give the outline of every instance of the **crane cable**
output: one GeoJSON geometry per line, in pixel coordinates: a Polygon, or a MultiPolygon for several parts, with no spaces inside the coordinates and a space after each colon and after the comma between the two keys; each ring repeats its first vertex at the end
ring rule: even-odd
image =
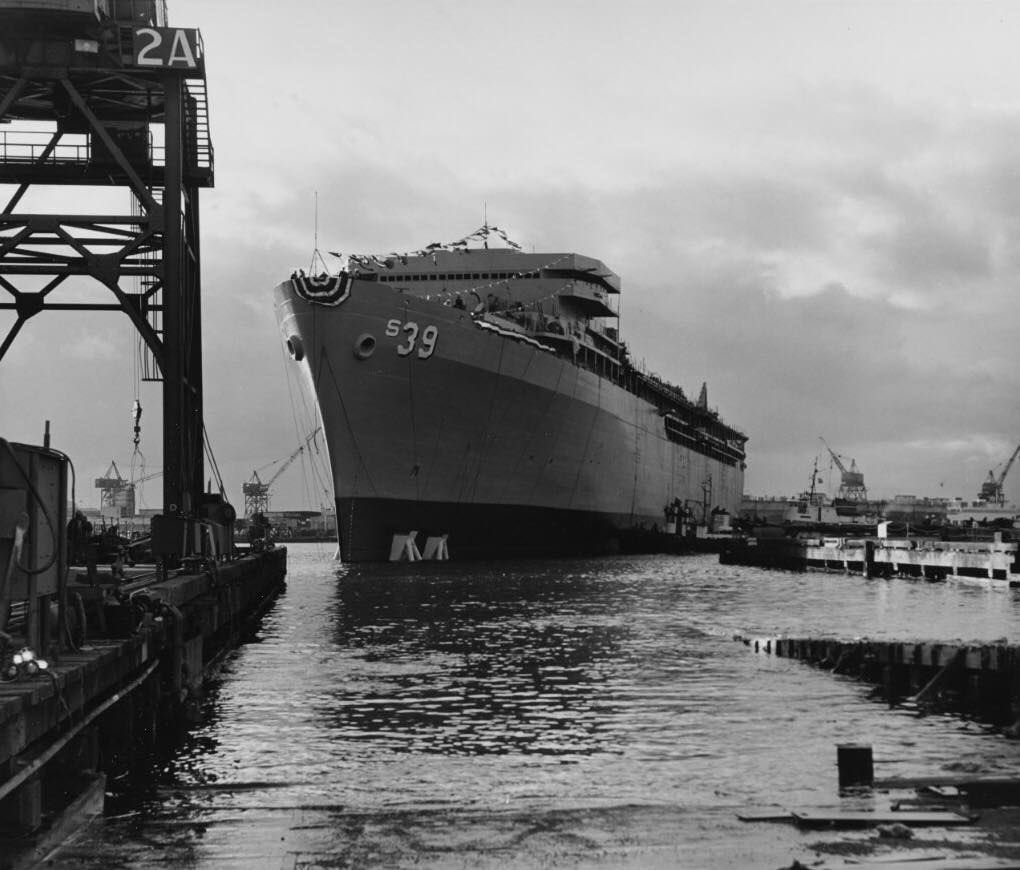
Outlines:
{"type": "Polygon", "coordinates": [[[227,497],[224,483],[213,451],[210,444],[207,430],[203,419],[202,423],[203,441],[204,452],[215,477],[220,494],[224,500],[230,502],[227,497]]]}
{"type": "MultiPolygon", "coordinates": [[[[295,383],[291,363],[281,342],[280,347],[280,357],[287,387],[292,421],[296,440],[306,446],[313,440],[322,427],[319,411],[315,403],[309,401],[310,396],[300,383],[295,383]],[[306,431],[312,429],[312,436],[303,436],[302,431],[306,431]]],[[[324,484],[323,473],[309,451],[308,459],[313,476],[326,494],[333,500],[330,486],[324,484]]],[[[306,491],[306,496],[310,497],[308,481],[305,472],[304,457],[302,457],[302,467],[303,485],[306,491]]],[[[280,459],[263,466],[263,471],[284,460],[280,459]]],[[[322,455],[315,444],[315,455],[322,455]]],[[[330,481],[330,475],[326,472],[325,480],[330,481]]]]}
{"type": "Polygon", "coordinates": [[[146,458],[140,449],[142,407],[140,399],[143,366],[142,357],[142,341],[139,336],[135,341],[134,353],[132,357],[132,385],[134,396],[132,407],[133,429],[133,451],[129,469],[129,477],[132,481],[145,475],[146,458]],[[138,469],[136,475],[136,460],[138,469]]]}

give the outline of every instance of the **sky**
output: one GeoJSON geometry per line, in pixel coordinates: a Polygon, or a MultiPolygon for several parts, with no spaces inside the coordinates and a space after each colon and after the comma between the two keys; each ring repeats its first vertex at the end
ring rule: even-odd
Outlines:
{"type": "MultiPolygon", "coordinates": [[[[998,473],[1020,440],[1020,372],[1016,342],[1020,312],[1020,6],[1010,2],[661,2],[433,0],[304,0],[287,8],[232,0],[170,0],[171,24],[201,28],[205,46],[217,185],[201,194],[206,427],[230,499],[241,506],[241,485],[256,470],[267,480],[312,432],[312,416],[276,329],[271,287],[311,261],[313,249],[379,254],[458,239],[481,225],[484,213],[527,249],[579,252],[602,260],[623,279],[621,333],[637,360],[695,396],[706,381],[710,406],[749,437],[745,492],[785,496],[806,489],[815,457],[832,493],[838,482],[820,435],[847,461],[854,458],[874,498],[903,494],[974,497],[991,469],[998,473]]],[[[0,436],[38,444],[50,419],[54,445],[73,456],[82,502],[99,503],[91,482],[114,460],[126,475],[160,468],[159,387],[137,381],[134,333],[125,315],[43,313],[29,321],[0,365],[0,436]],[[131,408],[136,397],[143,405],[141,456],[133,454],[131,408]]],[[[273,487],[273,509],[319,507],[327,487],[302,460],[283,470],[273,487]]],[[[140,489],[142,503],[160,506],[158,479],[140,489]]],[[[1013,467],[1006,494],[1020,502],[1020,467],[1013,467]]],[[[75,203],[67,211],[91,211],[93,201],[79,189],[75,203]]],[[[0,311],[3,334],[13,318],[0,311]]]]}

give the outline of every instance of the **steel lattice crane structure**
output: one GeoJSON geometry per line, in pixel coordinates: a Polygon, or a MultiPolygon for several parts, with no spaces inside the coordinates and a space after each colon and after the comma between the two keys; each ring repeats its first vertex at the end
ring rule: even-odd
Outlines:
{"type": "Polygon", "coordinates": [[[162,476],[162,471],[155,472],[134,480],[129,480],[123,477],[114,460],[111,464],[103,477],[95,479],[95,487],[100,490],[100,508],[118,512],[119,516],[124,517],[134,516],[136,511],[135,490],[136,485],[145,481],[162,476]]]}
{"type": "Polygon", "coordinates": [[[204,48],[198,29],[169,26],[164,0],[0,0],[0,162],[0,185],[15,186],[8,200],[0,199],[0,315],[14,322],[0,339],[0,362],[28,322],[52,311],[115,312],[129,319],[155,364],[163,394],[163,516],[176,527],[167,540],[185,540],[184,553],[167,553],[172,560],[199,546],[186,535],[190,520],[207,514],[208,494],[204,493],[204,453],[199,190],[214,186],[213,149],[210,135],[204,48]],[[116,208],[103,193],[83,198],[97,203],[97,213],[79,213],[75,191],[89,187],[129,193],[132,207],[116,208]],[[37,188],[43,195],[44,213],[19,210],[22,199],[37,188]],[[96,300],[96,289],[104,291],[105,301],[96,300]]]}
{"type": "Polygon", "coordinates": [[[1000,505],[1005,504],[1004,481],[1020,453],[1020,445],[1018,445],[1003,468],[1000,474],[996,477],[993,469],[988,471],[988,479],[982,483],[978,498],[989,503],[1000,505]]]}
{"type": "Polygon", "coordinates": [[[867,501],[867,491],[864,481],[863,473],[858,470],[854,459],[850,458],[850,469],[845,466],[840,455],[835,452],[827,443],[823,437],[818,436],[828,451],[834,463],[841,473],[841,482],[838,497],[851,501],[867,501]]]}
{"type": "Polygon", "coordinates": [[[251,480],[242,485],[245,502],[245,517],[250,520],[256,513],[264,514],[269,510],[271,487],[290,466],[314,439],[322,428],[318,426],[304,441],[301,445],[288,456],[269,480],[262,482],[257,470],[253,471],[253,475],[251,480]]]}

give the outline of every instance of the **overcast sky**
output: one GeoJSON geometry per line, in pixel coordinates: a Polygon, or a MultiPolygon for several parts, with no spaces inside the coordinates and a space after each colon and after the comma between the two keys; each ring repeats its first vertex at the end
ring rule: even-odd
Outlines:
{"type": "MultiPolygon", "coordinates": [[[[1020,296],[1020,7],[1013,3],[656,2],[303,0],[289,5],[171,0],[171,23],[201,28],[206,48],[217,187],[202,193],[207,428],[231,499],[241,505],[241,484],[258,467],[265,479],[308,433],[308,416],[283,356],[272,307],[271,287],[312,258],[316,193],[320,249],[379,254],[459,238],[480,225],[483,212],[529,250],[575,251],[601,259],[623,278],[622,332],[637,359],[694,395],[707,380],[710,405],[749,436],[746,492],[787,495],[805,489],[822,434],[842,456],[855,458],[874,497],[903,493],[970,497],[1020,441],[1020,296]]],[[[96,504],[92,482],[114,458],[126,474],[132,458],[131,406],[137,394],[132,330],[125,316],[43,314],[29,322],[0,366],[0,435],[39,443],[45,418],[53,421],[54,443],[76,460],[80,499],[96,504]]],[[[295,462],[274,486],[273,508],[319,506],[322,488],[295,462]]],[[[149,471],[160,466],[159,391],[143,383],[143,451],[149,471]]],[[[1020,500],[1020,468],[1013,469],[1006,491],[1020,500]]],[[[156,480],[143,490],[150,507],[162,500],[156,480]]],[[[68,210],[90,211],[81,197],[68,210]]]]}

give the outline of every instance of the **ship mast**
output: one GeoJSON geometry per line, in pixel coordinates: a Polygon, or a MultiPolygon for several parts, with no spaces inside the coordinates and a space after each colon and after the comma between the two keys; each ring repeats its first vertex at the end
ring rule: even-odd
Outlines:
{"type": "Polygon", "coordinates": [[[809,504],[816,506],[817,512],[817,520],[821,521],[821,501],[816,499],[816,484],[818,476],[818,456],[816,455],[814,459],[810,482],[809,493],[809,504]]]}

